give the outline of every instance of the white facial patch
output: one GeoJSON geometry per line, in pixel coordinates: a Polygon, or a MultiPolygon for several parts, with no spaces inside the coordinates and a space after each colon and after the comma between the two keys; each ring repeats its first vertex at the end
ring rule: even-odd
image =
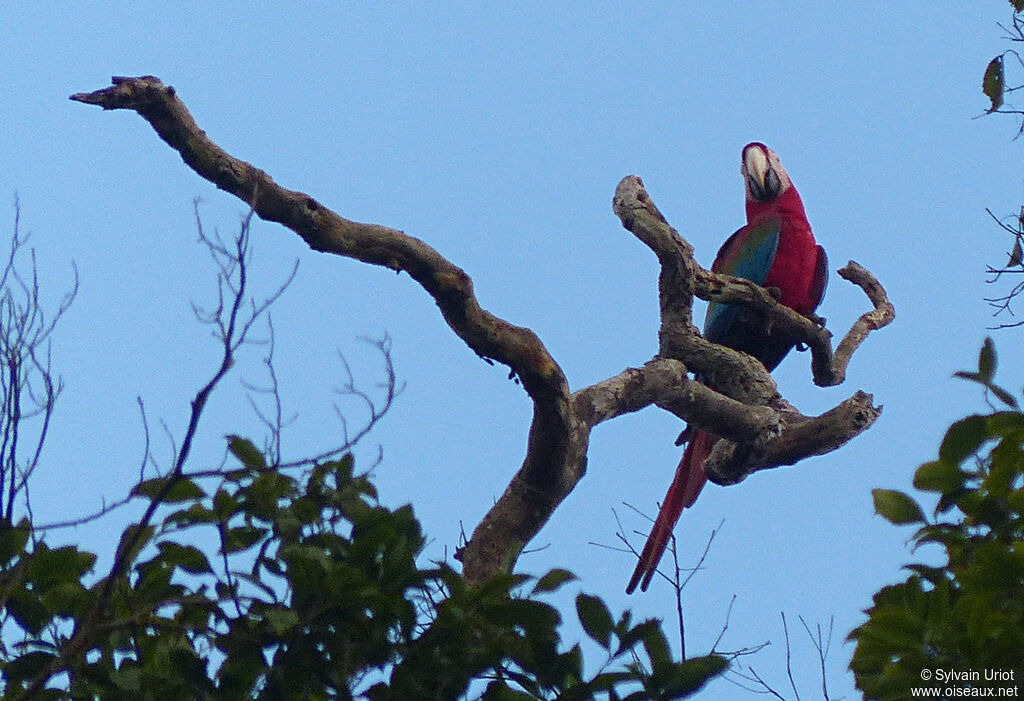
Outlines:
{"type": "Polygon", "coordinates": [[[792,184],[787,172],[782,165],[778,155],[772,150],[768,148],[768,156],[769,164],[779,178],[781,185],[780,194],[788,189],[792,184]]]}
{"type": "Polygon", "coordinates": [[[754,176],[759,182],[763,182],[764,175],[769,166],[769,158],[763,149],[755,146],[747,149],[744,155],[743,174],[746,176],[754,176]]]}

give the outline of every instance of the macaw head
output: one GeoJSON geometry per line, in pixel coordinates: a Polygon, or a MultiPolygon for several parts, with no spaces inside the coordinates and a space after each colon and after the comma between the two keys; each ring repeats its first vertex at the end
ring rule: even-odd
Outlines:
{"type": "Polygon", "coordinates": [[[742,161],[741,172],[744,178],[746,191],[746,197],[748,201],[767,203],[774,201],[781,195],[792,187],[792,183],[775,152],[764,144],[759,142],[754,142],[745,146],[742,153],[742,161]]]}

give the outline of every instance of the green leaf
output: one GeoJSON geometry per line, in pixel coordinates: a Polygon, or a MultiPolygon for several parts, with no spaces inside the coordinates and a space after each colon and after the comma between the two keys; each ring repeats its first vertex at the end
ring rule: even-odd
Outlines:
{"type": "Polygon", "coordinates": [[[1018,408],[1018,402],[1011,392],[993,383],[983,381],[978,373],[970,372],[960,371],[953,374],[954,377],[964,379],[981,384],[989,391],[993,393],[998,399],[1014,409],[1018,408]]]}
{"type": "Polygon", "coordinates": [[[266,467],[265,459],[261,451],[249,440],[235,435],[228,435],[228,447],[231,453],[237,457],[244,466],[251,469],[260,469],[266,467]]]}
{"type": "Polygon", "coordinates": [[[652,669],[656,673],[672,665],[672,658],[668,642],[659,625],[653,625],[645,628],[645,633],[643,639],[643,644],[651,663],[652,669]]]}
{"type": "Polygon", "coordinates": [[[139,524],[130,524],[122,533],[117,551],[119,553],[124,553],[124,561],[127,563],[133,560],[141,549],[146,546],[156,530],[154,526],[149,526],[140,529],[139,524]]]}
{"type": "Polygon", "coordinates": [[[1010,492],[1007,496],[1007,503],[1013,510],[1019,513],[1024,513],[1024,489],[1018,489],[1010,492]]]}
{"type": "Polygon", "coordinates": [[[991,337],[986,337],[979,354],[979,375],[982,380],[987,383],[991,382],[994,377],[997,365],[997,358],[994,343],[991,337]]]}
{"type": "Polygon", "coordinates": [[[23,518],[17,526],[13,526],[5,519],[0,526],[0,565],[6,564],[18,555],[23,554],[31,528],[31,525],[27,518],[23,518]]]}
{"type": "Polygon", "coordinates": [[[259,528],[246,526],[229,528],[225,534],[222,546],[222,551],[226,554],[237,552],[247,549],[257,543],[266,535],[267,531],[259,528]]]}
{"type": "Polygon", "coordinates": [[[203,523],[211,523],[216,520],[212,511],[199,503],[194,503],[184,509],[176,511],[168,515],[164,520],[164,525],[170,525],[185,526],[203,523]]]}
{"type": "Polygon", "coordinates": [[[943,545],[948,551],[962,546],[966,540],[966,537],[963,530],[960,526],[952,526],[940,524],[923,526],[912,538],[918,545],[926,543],[937,543],[943,545]]]}
{"type": "Polygon", "coordinates": [[[75,546],[67,546],[51,549],[41,544],[32,556],[27,569],[28,577],[34,584],[34,589],[38,592],[42,592],[59,583],[71,581],[76,581],[91,570],[97,558],[93,553],[79,551],[75,546]]]}
{"type": "Polygon", "coordinates": [[[289,632],[299,621],[298,613],[291,609],[273,608],[268,610],[264,614],[264,618],[278,636],[282,636],[289,632]]]}
{"type": "Polygon", "coordinates": [[[940,460],[957,466],[967,458],[977,452],[982,443],[989,437],[987,417],[979,415],[972,415],[958,421],[949,428],[940,446],[939,455],[940,460]]]}
{"type": "Polygon", "coordinates": [[[672,675],[672,679],[666,687],[666,692],[673,698],[679,698],[690,695],[704,686],[708,681],[724,672],[728,667],[728,661],[723,657],[716,655],[709,655],[705,657],[687,659],[679,663],[672,675]]]}
{"type": "Polygon", "coordinates": [[[967,475],[957,466],[948,462],[939,460],[923,464],[918,469],[915,474],[913,483],[916,488],[921,490],[949,494],[962,487],[967,475]]]}
{"type": "Polygon", "coordinates": [[[152,605],[170,598],[180,596],[183,592],[183,586],[171,583],[171,579],[174,574],[174,568],[164,567],[158,556],[150,560],[140,564],[134,569],[138,576],[134,589],[135,594],[140,601],[144,601],[152,605]]]}
{"type": "Polygon", "coordinates": [[[1020,12],[1024,11],[1024,0],[1008,0],[1013,7],[1016,12],[1020,12]]]}
{"type": "Polygon", "coordinates": [[[55,659],[56,655],[48,652],[38,651],[31,651],[6,664],[3,669],[3,674],[8,684],[8,690],[12,691],[20,686],[21,682],[31,679],[43,672],[50,663],[55,659]]]}
{"type": "Polygon", "coordinates": [[[213,504],[213,514],[222,522],[227,522],[238,510],[239,506],[237,497],[221,487],[214,495],[212,502],[213,504]]]}
{"type": "Polygon", "coordinates": [[[6,603],[7,612],[12,616],[19,626],[31,635],[38,635],[51,619],[51,615],[49,611],[34,591],[23,589],[18,589],[12,592],[6,603]]]}
{"type": "Polygon", "coordinates": [[[964,379],[981,384],[1005,404],[1015,409],[1019,406],[1016,398],[1009,392],[993,382],[997,364],[995,346],[991,338],[986,338],[979,355],[979,372],[962,371],[954,373],[954,377],[964,379]]]}
{"type": "Polygon", "coordinates": [[[982,488],[997,498],[1006,498],[1018,481],[1018,477],[1021,473],[1021,467],[1024,463],[1024,454],[1019,436],[1012,438],[1004,438],[989,455],[988,473],[983,480],[982,488]]]}
{"type": "Polygon", "coordinates": [[[986,387],[1001,400],[1001,401],[1010,406],[1016,408],[1018,407],[1018,403],[1015,397],[1010,392],[999,386],[994,384],[990,384],[986,387]]]}
{"type": "Polygon", "coordinates": [[[984,384],[984,382],[978,373],[974,372],[962,371],[958,371],[953,374],[954,378],[955,377],[979,383],[984,384]]]}
{"type": "Polygon", "coordinates": [[[599,644],[605,649],[610,649],[610,636],[614,626],[614,621],[604,601],[597,597],[581,593],[576,600],[577,611],[581,624],[588,636],[599,644]]]}
{"type": "Polygon", "coordinates": [[[538,580],[532,591],[532,595],[556,591],[568,582],[576,580],[576,576],[568,570],[555,568],[547,573],[538,580]]]}
{"type": "MultiPolygon", "coordinates": [[[[986,68],[983,79],[983,93],[990,99],[991,105],[988,111],[991,112],[998,110],[1003,104],[1004,100],[1005,80],[1003,55],[1000,55],[992,59],[986,68]]],[[[1016,10],[1016,2],[1012,1],[1016,10]]]]}
{"type": "Polygon", "coordinates": [[[947,570],[943,568],[929,566],[921,564],[913,564],[909,565],[905,565],[904,568],[913,572],[933,584],[947,579],[947,570]]]}
{"type": "Polygon", "coordinates": [[[619,646],[614,654],[618,655],[632,648],[639,642],[645,639],[650,628],[659,628],[659,621],[654,619],[648,619],[643,621],[636,626],[625,631],[619,634],[619,646]]]}
{"type": "Polygon", "coordinates": [[[125,664],[111,675],[111,680],[119,689],[129,692],[137,692],[141,690],[142,671],[138,666],[125,664]]]}
{"type": "Polygon", "coordinates": [[[537,698],[535,695],[510,688],[502,682],[496,681],[492,681],[488,686],[480,700],[483,701],[532,701],[537,698]]]}
{"type": "Polygon", "coordinates": [[[152,500],[159,498],[162,491],[168,489],[161,499],[162,503],[171,503],[200,500],[206,496],[205,492],[197,485],[193,481],[175,476],[149,479],[139,483],[131,491],[132,496],[143,496],[152,500]],[[171,486],[167,488],[168,482],[172,482],[171,486]]]}
{"type": "Polygon", "coordinates": [[[1024,413],[1017,411],[1001,411],[991,414],[987,417],[988,427],[990,435],[995,435],[1019,439],[1024,436],[1024,413]]]}
{"type": "Polygon", "coordinates": [[[875,511],[892,523],[899,525],[925,521],[924,514],[917,502],[902,491],[883,489],[873,489],[872,493],[874,502],[875,511]]]}
{"type": "Polygon", "coordinates": [[[165,563],[173,567],[177,567],[189,573],[196,574],[213,572],[209,562],[204,553],[194,546],[188,545],[182,545],[172,542],[160,542],[158,548],[165,563]]]}

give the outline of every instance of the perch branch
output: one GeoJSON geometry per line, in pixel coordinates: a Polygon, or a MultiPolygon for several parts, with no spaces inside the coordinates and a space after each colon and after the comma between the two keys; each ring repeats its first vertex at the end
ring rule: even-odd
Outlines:
{"type": "Polygon", "coordinates": [[[854,395],[822,415],[811,418],[803,417],[789,423],[778,437],[763,444],[749,443],[738,443],[732,440],[720,440],[704,465],[710,480],[721,485],[735,484],[757,471],[794,464],[807,457],[826,454],[839,448],[871,426],[881,413],[881,407],[872,406],[873,396],[858,390],[854,395]]]}
{"type": "Polygon", "coordinates": [[[866,271],[853,273],[854,282],[878,298],[875,311],[863,316],[832,355],[830,334],[816,322],[777,304],[767,291],[745,280],[712,274],[695,263],[692,248],[664,219],[636,176],[626,177],[615,191],[614,208],[625,226],[657,255],[661,267],[659,285],[662,320],[659,355],[648,363],[573,393],[561,368],[534,332],[496,317],[479,306],[470,276],[424,242],[392,228],[346,220],[305,193],[282,188],[265,172],[225,152],[200,129],[173,89],[151,75],[137,78],[114,77],[112,87],[71,96],[72,100],[111,109],[135,110],[202,177],[246,202],[261,219],[280,223],[298,234],[312,249],[406,272],[433,297],[449,327],[478,355],[510,366],[533,401],[533,417],[522,466],[456,557],[463,561],[465,579],[476,584],[498,571],[512,568],[519,554],[585,474],[590,431],[601,422],[654,405],[725,438],[713,457],[718,481],[736,481],[753,472],[833,450],[869,426],[877,414],[868,395],[859,394],[821,417],[805,418],[780,397],[773,379],[754,358],[703,340],[692,321],[692,297],[747,304],[763,311],[773,323],[807,344],[813,352],[816,383],[840,383],[851,354],[869,332],[891,321],[891,308],[880,285],[866,271]],[[717,392],[690,377],[691,371],[716,387],[717,392]]]}
{"type": "Polygon", "coordinates": [[[718,435],[743,443],[761,443],[777,436],[781,429],[779,414],[768,406],[749,406],[714,391],[689,377],[684,364],[674,359],[656,358],[639,369],[630,368],[620,374],[574,393],[575,414],[588,430],[600,423],[626,413],[637,411],[653,404],[688,421],[696,423],[718,435]]]}
{"type": "Polygon", "coordinates": [[[624,227],[654,251],[662,265],[662,281],[667,277],[672,290],[661,287],[662,322],[660,355],[681,359],[721,391],[750,403],[761,403],[759,399],[774,393],[774,383],[760,364],[741,365],[735,358],[743,355],[700,339],[692,323],[692,312],[678,310],[675,305],[692,302],[692,295],[708,301],[736,303],[746,305],[768,316],[773,327],[807,345],[812,352],[812,370],[815,383],[821,387],[842,384],[851,355],[872,330],[880,329],[892,321],[895,313],[883,287],[869,271],[852,261],[839,271],[840,276],[862,288],[875,308],[858,318],[834,353],[831,344],[831,333],[816,321],[782,305],[765,289],[745,279],[716,274],[701,267],[693,259],[692,248],[664,219],[638,176],[626,176],[616,189],[614,208],[624,227]],[[741,375],[739,392],[732,386],[737,374],[741,375]],[[684,263],[671,260],[679,256],[688,258],[684,263]],[[688,300],[676,290],[683,290],[691,296],[688,300]],[[766,389],[752,391],[752,386],[766,389]]]}
{"type": "MultiPolygon", "coordinates": [[[[872,405],[872,396],[860,391],[827,413],[812,418],[804,416],[778,395],[774,381],[762,365],[749,356],[704,340],[692,324],[692,310],[674,308],[678,304],[692,304],[692,298],[746,305],[760,312],[774,329],[806,344],[811,349],[813,381],[821,387],[842,383],[851,357],[870,332],[892,323],[895,313],[883,287],[869,271],[851,260],[838,274],[863,289],[874,309],[861,315],[833,353],[830,333],[817,319],[804,316],[778,303],[767,290],[745,279],[713,273],[699,266],[693,258],[693,249],[663,217],[638,176],[626,176],[617,187],[612,206],[625,228],[654,251],[661,265],[660,291],[661,299],[660,357],[678,358],[720,393],[738,399],[753,419],[755,409],[775,411],[775,433],[762,431],[745,437],[719,431],[727,427],[712,421],[708,403],[702,405],[696,425],[726,439],[719,442],[705,466],[711,479],[720,484],[732,484],[759,470],[793,464],[803,458],[833,452],[874,423],[882,409],[872,405]]],[[[730,430],[736,427],[737,417],[731,413],[726,421],[730,430]]],[[[673,412],[693,422],[685,412],[673,412]]],[[[655,402],[663,408],[671,409],[662,402],[655,402]]]]}

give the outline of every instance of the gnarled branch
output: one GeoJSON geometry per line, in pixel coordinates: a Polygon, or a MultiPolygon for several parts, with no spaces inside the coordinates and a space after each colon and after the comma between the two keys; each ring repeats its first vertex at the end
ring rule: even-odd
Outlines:
{"type": "Polygon", "coordinates": [[[803,417],[781,398],[769,373],[751,356],[703,340],[692,321],[693,296],[750,305],[812,348],[815,381],[824,385],[841,383],[850,356],[869,331],[889,323],[893,312],[880,285],[858,266],[850,278],[871,296],[876,309],[861,317],[833,355],[830,333],[816,322],[777,304],[769,292],[745,280],[712,274],[695,263],[691,246],[666,222],[635,175],[624,179],[615,192],[614,208],[625,226],[657,254],[661,267],[659,283],[662,318],[659,355],[643,365],[571,394],[564,372],[534,332],[489,314],[477,301],[470,276],[427,244],[396,229],[344,219],[307,194],[280,187],[267,173],[223,151],[199,128],[172,88],[151,75],[135,78],[114,77],[112,87],[71,96],[73,100],[105,108],[136,110],[196,173],[246,202],[261,219],[281,223],[299,235],[313,249],[408,273],[432,296],[449,326],[477,355],[506,364],[520,378],[535,407],[522,466],[458,555],[464,565],[464,576],[473,583],[514,565],[515,560],[585,473],[590,431],[599,423],[653,404],[723,437],[712,458],[713,478],[723,483],[737,481],[752,472],[833,450],[867,428],[879,413],[861,392],[821,417],[803,417]],[[718,388],[717,392],[690,377],[693,372],[718,388]]]}
{"type": "Polygon", "coordinates": [[[704,300],[742,304],[757,310],[776,329],[806,344],[811,349],[813,378],[820,387],[841,384],[852,355],[870,332],[890,324],[896,314],[882,286],[870,272],[852,260],[837,273],[862,289],[874,308],[859,317],[833,353],[830,332],[815,319],[804,316],[778,303],[766,289],[741,278],[716,274],[699,266],[692,258],[692,249],[660,214],[638,176],[626,176],[617,187],[613,205],[624,226],[654,251],[662,265],[660,293],[662,309],[659,356],[679,358],[722,393],[741,401],[749,411],[768,408],[778,412],[779,431],[769,441],[740,440],[712,418],[714,412],[702,411],[693,423],[728,440],[720,441],[705,466],[711,480],[721,484],[732,484],[759,470],[792,464],[804,458],[834,451],[868,428],[881,413],[881,408],[872,406],[872,396],[860,391],[827,413],[812,418],[803,416],[777,394],[776,387],[765,367],[748,355],[705,341],[695,329],[691,313],[669,308],[681,299],[696,296],[704,300]],[[678,254],[689,260],[666,263],[678,254]]]}

